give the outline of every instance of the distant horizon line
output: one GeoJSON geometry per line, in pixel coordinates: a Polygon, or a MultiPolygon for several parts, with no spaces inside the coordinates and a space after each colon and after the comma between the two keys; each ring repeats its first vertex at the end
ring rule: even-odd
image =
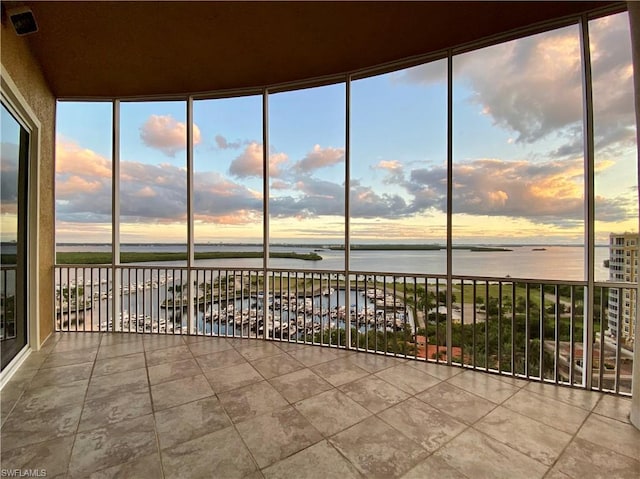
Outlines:
{"type": "MultiPolygon", "coordinates": [[[[453,246],[492,246],[513,247],[546,246],[569,247],[584,247],[584,243],[544,243],[540,242],[532,243],[497,243],[475,242],[473,243],[453,243],[453,246]]],[[[426,245],[446,248],[446,243],[410,242],[379,242],[371,242],[351,243],[352,246],[369,245],[382,245],[405,246],[417,245],[424,246],[426,245]]],[[[291,246],[314,247],[322,247],[343,246],[345,243],[335,242],[311,243],[289,242],[278,242],[276,243],[269,243],[270,246],[291,246]]],[[[251,242],[231,241],[229,242],[202,242],[194,243],[194,246],[262,246],[263,242],[251,242]]],[[[142,242],[121,242],[120,246],[173,246],[186,247],[187,243],[163,242],[156,242],[150,243],[142,242]]],[[[113,243],[97,242],[58,242],[55,246],[109,246],[113,243]]],[[[609,243],[599,243],[594,246],[602,247],[609,246],[609,243]]]]}

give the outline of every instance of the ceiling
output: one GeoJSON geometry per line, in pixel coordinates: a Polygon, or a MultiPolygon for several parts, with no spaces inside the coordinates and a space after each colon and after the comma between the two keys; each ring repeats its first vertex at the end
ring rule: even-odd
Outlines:
{"type": "Polygon", "coordinates": [[[99,98],[172,95],[265,86],[354,71],[392,61],[441,50],[548,20],[609,6],[624,8],[625,2],[545,1],[539,2],[174,2],[3,2],[4,6],[27,5],[33,9],[40,31],[27,37],[31,50],[39,62],[55,96],[62,98],[99,98]]]}

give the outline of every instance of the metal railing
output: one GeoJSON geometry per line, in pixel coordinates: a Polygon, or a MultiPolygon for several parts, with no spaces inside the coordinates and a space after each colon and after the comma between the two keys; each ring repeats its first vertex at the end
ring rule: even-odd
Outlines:
{"type": "Polygon", "coordinates": [[[74,265],[56,267],[56,330],[84,332],[101,331],[146,334],[183,334],[276,340],[352,349],[452,365],[533,380],[630,395],[631,389],[633,343],[628,333],[635,319],[609,306],[608,298],[636,297],[637,285],[624,283],[596,283],[593,294],[587,295],[587,282],[454,276],[451,285],[451,302],[447,303],[447,281],[445,275],[414,275],[362,272],[304,271],[241,269],[187,267],[74,265]]]}
{"type": "Polygon", "coordinates": [[[13,265],[3,265],[0,265],[0,340],[4,340],[15,339],[17,335],[16,298],[17,266],[13,265]]]}

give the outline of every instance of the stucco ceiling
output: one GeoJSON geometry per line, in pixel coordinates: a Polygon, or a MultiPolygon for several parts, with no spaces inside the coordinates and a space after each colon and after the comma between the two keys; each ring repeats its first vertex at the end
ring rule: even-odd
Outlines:
{"type": "MultiPolygon", "coordinates": [[[[242,2],[101,2],[19,2],[32,8],[39,26],[39,32],[26,37],[55,95],[67,98],[92,97],[122,97],[179,94],[263,86],[353,71],[391,61],[437,51],[547,20],[614,5],[624,6],[624,2],[242,2]]],[[[18,2],[2,2],[8,7],[18,2]]]]}

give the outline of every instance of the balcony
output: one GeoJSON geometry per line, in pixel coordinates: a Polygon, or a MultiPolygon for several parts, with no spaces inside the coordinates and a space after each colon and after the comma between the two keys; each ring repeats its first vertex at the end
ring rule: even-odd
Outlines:
{"type": "Polygon", "coordinates": [[[241,477],[429,477],[433,474],[468,477],[637,477],[640,467],[640,432],[628,423],[630,398],[467,370],[458,367],[335,348],[261,339],[145,334],[58,332],[26,360],[2,392],[2,466],[3,470],[46,470],[48,477],[241,477]]]}
{"type": "Polygon", "coordinates": [[[2,391],[3,469],[47,469],[47,475],[153,477],[207,477],[213,470],[221,477],[424,477],[436,472],[466,477],[542,477],[546,474],[575,477],[595,474],[635,478],[640,470],[640,432],[629,424],[631,360],[620,339],[598,334],[606,321],[605,306],[609,287],[597,286],[593,342],[582,344],[584,284],[489,278],[455,277],[449,297],[445,277],[353,273],[348,278],[339,272],[236,270],[199,268],[85,265],[56,267],[56,331],[41,351],[32,354],[2,391]],[[591,357],[591,376],[585,368],[591,357]]]}

